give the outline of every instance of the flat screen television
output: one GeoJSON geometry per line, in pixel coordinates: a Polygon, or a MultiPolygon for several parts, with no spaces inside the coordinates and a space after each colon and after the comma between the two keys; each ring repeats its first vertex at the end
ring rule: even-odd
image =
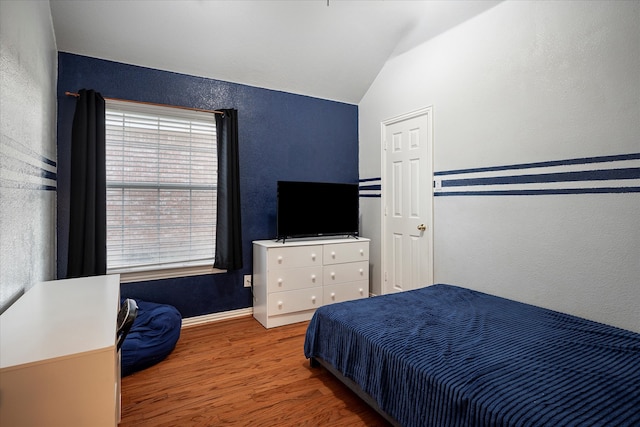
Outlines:
{"type": "Polygon", "coordinates": [[[357,237],[359,226],[359,189],[357,184],[287,181],[277,181],[277,240],[290,238],[345,235],[357,237]]]}

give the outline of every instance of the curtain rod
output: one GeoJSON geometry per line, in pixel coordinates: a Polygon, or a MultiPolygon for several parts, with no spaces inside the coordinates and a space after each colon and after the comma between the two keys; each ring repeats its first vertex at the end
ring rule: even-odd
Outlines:
{"type": "MultiPolygon", "coordinates": [[[[125,102],[135,103],[156,106],[174,108],[182,109],[199,112],[207,113],[220,114],[224,114],[224,112],[215,110],[210,110],[195,108],[162,104],[149,102],[128,100],[115,98],[109,98],[105,97],[104,99],[107,100],[125,102]]],[[[65,94],[67,96],[78,97],[81,96],[77,93],[66,91],[65,94]]]]}

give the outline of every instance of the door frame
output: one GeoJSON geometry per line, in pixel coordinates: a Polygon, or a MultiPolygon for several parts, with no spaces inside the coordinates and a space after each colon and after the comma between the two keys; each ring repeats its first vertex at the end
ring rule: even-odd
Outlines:
{"type": "Polygon", "coordinates": [[[387,269],[387,263],[385,256],[387,247],[390,243],[386,234],[387,224],[385,210],[390,196],[386,178],[387,164],[387,142],[385,138],[387,127],[396,123],[422,116],[426,116],[427,122],[427,128],[426,132],[427,138],[427,156],[429,157],[427,165],[429,168],[428,176],[430,181],[426,187],[430,189],[428,196],[431,201],[431,211],[427,223],[427,233],[430,257],[426,260],[428,264],[429,277],[426,278],[428,285],[434,284],[434,232],[433,228],[434,194],[433,181],[434,183],[433,162],[433,107],[429,106],[381,121],[381,235],[381,278],[383,282],[381,284],[381,294],[385,294],[387,289],[386,283],[388,274],[387,269]]]}

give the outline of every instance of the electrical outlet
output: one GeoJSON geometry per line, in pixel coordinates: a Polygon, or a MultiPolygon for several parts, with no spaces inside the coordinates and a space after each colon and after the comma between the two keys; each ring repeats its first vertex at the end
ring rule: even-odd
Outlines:
{"type": "Polygon", "coordinates": [[[252,276],[250,275],[244,275],[244,279],[243,281],[244,287],[251,287],[252,285],[252,276]]]}

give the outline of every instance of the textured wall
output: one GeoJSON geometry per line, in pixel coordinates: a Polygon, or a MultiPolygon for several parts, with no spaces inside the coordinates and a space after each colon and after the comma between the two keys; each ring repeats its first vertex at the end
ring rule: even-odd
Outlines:
{"type": "MultiPolygon", "coordinates": [[[[465,195],[437,194],[434,201],[434,245],[435,281],[461,285],[566,312],[640,332],[640,197],[640,151],[640,3],[636,1],[570,1],[536,2],[507,1],[387,63],[360,104],[360,178],[380,178],[380,121],[427,106],[433,106],[434,128],[434,169],[437,180],[475,179],[456,182],[464,185],[465,195]],[[485,187],[476,179],[499,175],[503,184],[485,187]],[[522,174],[534,174],[532,182],[526,184],[522,174]],[[542,161],[538,169],[522,165],[542,161]],[[568,189],[561,194],[550,189],[568,189]]],[[[375,239],[380,229],[380,199],[370,198],[363,203],[363,234],[375,239]]],[[[380,288],[380,254],[372,253],[374,290],[380,288]]]]}
{"type": "Polygon", "coordinates": [[[238,109],[244,267],[243,271],[127,284],[122,284],[122,295],[175,305],[187,317],[244,308],[252,306],[251,290],[242,286],[242,275],[252,272],[252,240],[275,238],[276,198],[276,180],[307,180],[357,183],[358,177],[357,106],[270,90],[146,68],[65,53],[59,53],[58,106],[58,275],[63,278],[66,274],[69,204],[69,178],[70,138],[75,99],[64,95],[65,91],[77,91],[83,88],[98,90],[104,97],[109,97],[207,109],[234,108],[238,109]]]}
{"type": "Polygon", "coordinates": [[[56,146],[55,142],[56,116],[55,86],[57,71],[57,57],[55,41],[48,2],[1,1],[0,6],[0,249],[0,309],[5,308],[22,292],[38,282],[55,278],[56,146]]]}

